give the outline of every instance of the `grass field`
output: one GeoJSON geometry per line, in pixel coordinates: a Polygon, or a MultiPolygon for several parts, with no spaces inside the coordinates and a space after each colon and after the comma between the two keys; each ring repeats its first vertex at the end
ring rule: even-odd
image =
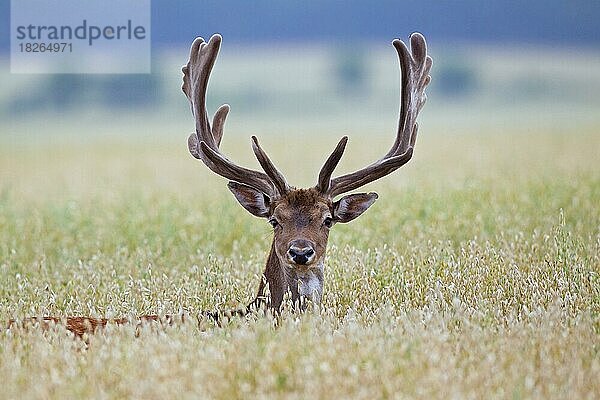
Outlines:
{"type": "MultiPolygon", "coordinates": [[[[380,200],[358,220],[346,226],[336,226],[330,240],[322,310],[301,315],[285,313],[277,323],[267,316],[257,316],[216,327],[208,321],[165,327],[145,327],[137,338],[133,327],[112,327],[88,339],[88,346],[62,330],[0,331],[1,398],[271,398],[598,398],[600,394],[600,138],[594,127],[578,132],[516,132],[505,135],[421,135],[413,161],[399,172],[366,188],[380,193],[380,200]]],[[[254,295],[270,242],[270,225],[247,214],[226,189],[225,182],[187,155],[184,132],[174,139],[152,137],[129,139],[91,137],[52,139],[40,134],[29,139],[3,139],[0,152],[0,320],[38,315],[134,316],[141,314],[196,313],[246,304],[254,295]]],[[[316,137],[264,138],[263,143],[294,184],[312,185],[321,162],[339,138],[329,134],[316,137]]],[[[384,153],[392,138],[353,135],[339,172],[358,166],[384,153]]],[[[224,150],[251,166],[249,140],[242,133],[224,138],[224,150]]]]}

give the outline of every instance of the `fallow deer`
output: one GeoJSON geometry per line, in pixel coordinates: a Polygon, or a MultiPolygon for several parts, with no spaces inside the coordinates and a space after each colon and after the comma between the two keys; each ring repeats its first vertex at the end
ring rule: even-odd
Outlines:
{"type": "MultiPolygon", "coordinates": [[[[188,63],[183,68],[183,91],[189,100],[195,121],[195,132],[188,137],[188,148],[193,157],[200,160],[213,172],[229,180],[228,187],[240,204],[252,215],[266,219],[273,228],[274,236],[256,298],[246,308],[224,314],[244,315],[256,308],[266,307],[276,313],[280,310],[285,294],[289,291],[294,307],[306,308],[305,298],[319,304],[323,291],[326,248],[330,230],[335,224],[350,222],[367,210],[379,198],[376,193],[355,193],[336,198],[394,172],[412,158],[418,127],[416,119],[426,100],[425,89],[429,83],[432,60],[428,55],[424,36],[414,32],[410,37],[410,49],[398,38],[392,42],[398,54],[401,75],[400,84],[401,97],[397,133],[392,147],[382,158],[354,172],[332,178],[333,173],[344,152],[348,138],[341,139],[320,170],[316,185],[310,188],[300,189],[290,186],[280,171],[276,168],[260,145],[256,137],[252,135],[252,149],[264,172],[248,169],[238,165],[221,153],[220,148],[225,121],[230,109],[228,104],[220,106],[209,123],[206,106],[206,95],[209,77],[218,55],[222,40],[220,35],[214,34],[207,43],[201,38],[196,38],[192,44],[188,63]]],[[[125,319],[106,320],[83,317],[64,318],[46,317],[30,319],[26,322],[38,322],[46,327],[51,323],[64,322],[67,329],[79,336],[110,323],[121,324],[131,322],[125,319]]],[[[138,318],[138,323],[161,320],[155,314],[138,318]]],[[[223,313],[215,312],[206,314],[218,321],[223,313]]],[[[173,323],[175,318],[168,316],[161,321],[173,323]]]]}
{"type": "Polygon", "coordinates": [[[215,33],[207,43],[199,37],[192,44],[188,63],[183,68],[183,90],[189,100],[195,121],[195,132],[188,137],[188,147],[191,155],[200,160],[213,172],[229,180],[228,187],[240,204],[252,215],[266,219],[273,227],[273,241],[256,298],[242,313],[265,304],[272,310],[279,310],[286,292],[290,292],[293,303],[305,308],[304,298],[320,303],[323,289],[326,247],[330,230],[335,224],[350,222],[367,210],[379,198],[376,193],[355,193],[335,199],[340,195],[354,190],[393,172],[408,162],[412,156],[418,129],[416,119],[426,100],[425,89],[431,78],[429,74],[433,60],[428,56],[424,36],[414,32],[410,38],[410,51],[402,41],[395,39],[392,43],[398,54],[401,73],[401,94],[399,120],[395,141],[391,148],[382,158],[355,172],[332,178],[333,173],[344,152],[348,138],[342,138],[321,169],[315,187],[299,189],[289,185],[282,173],[276,168],[260,145],[256,137],[252,135],[252,149],[264,172],[249,169],[239,166],[221,153],[220,148],[225,121],[230,109],[228,104],[220,106],[209,124],[206,106],[206,95],[209,78],[220,49],[222,37],[215,33]]]}

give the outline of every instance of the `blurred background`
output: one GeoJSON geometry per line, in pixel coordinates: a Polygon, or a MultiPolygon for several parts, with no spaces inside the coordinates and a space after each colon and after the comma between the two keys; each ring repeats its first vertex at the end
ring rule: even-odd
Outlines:
{"type": "Polygon", "coordinates": [[[224,38],[222,54],[213,74],[209,96],[213,107],[227,101],[232,107],[230,135],[243,127],[254,133],[307,133],[332,129],[336,135],[349,131],[389,132],[393,128],[398,102],[398,79],[396,54],[389,44],[394,37],[406,39],[413,30],[426,34],[435,61],[428,105],[422,117],[430,133],[451,133],[472,127],[487,132],[529,128],[554,130],[575,124],[595,125],[600,118],[600,2],[579,0],[569,1],[552,0],[521,2],[491,1],[483,3],[474,0],[455,2],[419,1],[335,1],[299,2],[223,0],[202,2],[153,0],[152,5],[153,74],[142,75],[9,75],[8,42],[9,1],[3,1],[0,12],[2,23],[0,97],[1,132],[5,135],[35,134],[39,129],[28,129],[29,121],[41,119],[45,128],[54,127],[65,132],[83,123],[87,128],[77,134],[148,134],[128,126],[115,132],[114,125],[138,124],[140,115],[165,129],[151,129],[153,134],[184,135],[192,126],[186,100],[180,90],[180,66],[186,61],[188,47],[194,37],[220,32],[224,38]],[[108,124],[98,122],[108,115],[108,124]]]}
{"type": "Polygon", "coordinates": [[[212,74],[208,96],[211,115],[225,101],[233,107],[226,130],[224,147],[240,139],[257,133],[273,143],[282,138],[293,138],[294,147],[308,135],[324,137],[332,144],[343,134],[356,135],[360,147],[366,143],[360,136],[380,137],[391,142],[397,119],[399,92],[398,64],[391,40],[397,37],[406,40],[411,32],[419,31],[426,35],[434,61],[428,103],[421,115],[421,138],[458,135],[543,134],[586,132],[595,136],[600,124],[600,2],[579,0],[566,1],[552,0],[520,2],[467,0],[456,2],[418,1],[354,1],[285,2],[270,0],[168,1],[152,0],[152,74],[142,75],[26,75],[9,73],[9,1],[0,4],[0,87],[0,145],[7,149],[66,138],[65,142],[130,138],[149,144],[171,141],[182,145],[194,125],[186,99],[181,90],[181,67],[187,60],[189,46],[194,37],[222,33],[224,40],[221,55],[212,74]]]}

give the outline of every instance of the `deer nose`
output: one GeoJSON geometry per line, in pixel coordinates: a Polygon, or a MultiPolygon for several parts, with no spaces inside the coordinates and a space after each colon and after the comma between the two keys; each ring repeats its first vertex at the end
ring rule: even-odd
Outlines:
{"type": "Polygon", "coordinates": [[[311,262],[314,257],[315,253],[312,247],[308,246],[304,247],[291,246],[288,251],[289,258],[295,263],[301,265],[305,265],[311,262]]]}

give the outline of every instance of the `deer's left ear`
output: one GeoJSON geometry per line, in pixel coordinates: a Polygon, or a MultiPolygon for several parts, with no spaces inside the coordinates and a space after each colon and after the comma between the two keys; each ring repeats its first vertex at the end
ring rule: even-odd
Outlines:
{"type": "Polygon", "coordinates": [[[348,195],[335,202],[333,206],[334,210],[334,216],[333,214],[334,221],[344,223],[348,222],[358,217],[365,211],[377,200],[378,196],[375,192],[369,193],[361,193],[348,195]]]}

